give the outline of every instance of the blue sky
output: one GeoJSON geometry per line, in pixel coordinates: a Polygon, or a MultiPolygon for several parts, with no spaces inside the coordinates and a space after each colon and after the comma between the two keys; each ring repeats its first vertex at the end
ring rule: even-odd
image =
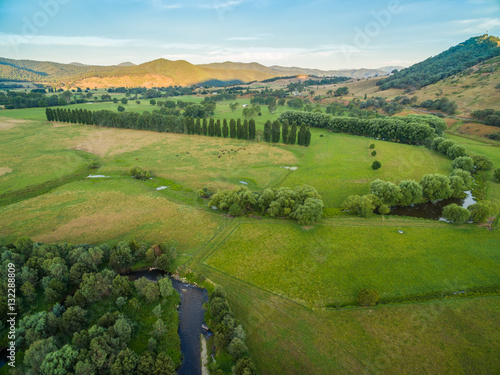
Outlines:
{"type": "Polygon", "coordinates": [[[367,68],[397,65],[408,66],[438,53],[471,37],[487,33],[500,37],[500,1],[496,0],[383,0],[361,1],[313,0],[307,1],[279,0],[17,0],[0,0],[0,56],[18,59],[46,60],[67,63],[75,61],[88,64],[110,65],[128,61],[138,64],[159,58],[177,60],[182,59],[196,64],[228,61],[251,62],[255,61],[267,65],[297,66],[324,69],[367,68]]]}

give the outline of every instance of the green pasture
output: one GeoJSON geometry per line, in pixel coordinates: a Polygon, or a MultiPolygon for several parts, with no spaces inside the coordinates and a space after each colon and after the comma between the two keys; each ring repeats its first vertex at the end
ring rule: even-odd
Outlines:
{"type": "Polygon", "coordinates": [[[312,310],[207,266],[197,265],[196,269],[215,282],[224,286],[232,308],[248,332],[247,341],[251,355],[255,360],[260,374],[310,374],[314,375],[333,374],[444,374],[487,374],[496,373],[500,367],[500,360],[497,354],[500,350],[497,323],[500,318],[500,296],[474,298],[454,299],[421,303],[378,306],[371,308],[363,308],[332,310],[312,310]]]}
{"type": "Polygon", "coordinates": [[[362,288],[375,289],[383,297],[398,297],[422,293],[439,292],[457,292],[477,287],[500,286],[500,255],[498,251],[500,235],[482,228],[469,226],[454,226],[449,224],[422,220],[403,220],[399,218],[376,218],[361,221],[350,218],[327,219],[312,229],[306,230],[291,222],[261,221],[257,222],[243,221],[218,245],[216,249],[205,261],[207,265],[258,287],[308,306],[325,307],[327,303],[345,304],[353,302],[362,288]],[[405,231],[401,235],[398,230],[405,231]]]}
{"type": "Polygon", "coordinates": [[[444,156],[427,148],[375,140],[364,137],[328,132],[321,129],[312,129],[312,139],[310,147],[304,150],[302,155],[298,159],[298,170],[291,173],[281,182],[281,186],[294,186],[304,184],[309,184],[315,187],[322,196],[326,207],[340,207],[343,201],[350,195],[363,195],[369,193],[369,183],[376,179],[380,179],[397,183],[406,179],[420,180],[423,175],[429,173],[441,173],[447,175],[451,173],[451,161],[444,156]],[[374,171],[371,167],[374,160],[379,160],[382,164],[382,168],[374,171]],[[372,150],[368,146],[375,144],[376,157],[371,156],[372,150]]]}

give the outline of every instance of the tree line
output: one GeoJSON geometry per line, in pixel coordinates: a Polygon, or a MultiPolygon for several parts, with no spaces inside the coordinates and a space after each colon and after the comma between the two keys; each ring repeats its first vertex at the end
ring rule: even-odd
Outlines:
{"type": "Polygon", "coordinates": [[[434,116],[394,116],[390,118],[370,119],[364,119],[348,117],[336,117],[316,112],[285,111],[281,114],[279,119],[282,121],[287,120],[290,122],[303,123],[307,126],[328,129],[333,131],[371,137],[389,141],[418,145],[423,144],[428,140],[433,138],[437,135],[441,135],[446,127],[444,121],[434,116]]]}
{"type": "MultiPolygon", "coordinates": [[[[121,242],[112,247],[105,244],[99,246],[37,243],[27,238],[22,238],[1,248],[2,256],[0,274],[6,281],[8,265],[16,268],[16,287],[18,291],[16,309],[19,319],[16,329],[17,373],[49,375],[54,374],[114,374],[175,375],[175,368],[181,364],[180,340],[177,331],[178,322],[177,307],[180,299],[168,277],[162,277],[155,284],[143,278],[133,282],[119,274],[138,260],[168,271],[176,253],[175,249],[163,244],[149,246],[135,241],[121,242]],[[145,339],[148,344],[137,353],[135,341],[145,339]]],[[[7,283],[2,283],[0,288],[4,293],[0,296],[1,328],[5,327],[7,312],[7,283]]]]}
{"type": "Polygon", "coordinates": [[[205,315],[205,319],[214,333],[216,350],[221,356],[221,361],[213,362],[209,365],[211,373],[216,374],[224,374],[223,368],[232,367],[232,374],[237,375],[255,375],[257,372],[254,364],[248,354],[248,350],[245,343],[246,333],[243,327],[239,324],[230,308],[226,298],[226,293],[220,286],[216,286],[214,290],[209,296],[208,307],[205,315]],[[229,361],[223,359],[229,355],[229,361]]]}
{"type": "Polygon", "coordinates": [[[321,197],[314,187],[306,185],[298,186],[294,189],[284,187],[277,189],[265,189],[262,194],[248,190],[246,187],[241,187],[235,190],[221,190],[212,196],[210,200],[209,205],[228,212],[233,216],[238,216],[245,214],[256,212],[262,215],[268,214],[272,217],[280,217],[289,218],[297,220],[300,225],[309,225],[322,218],[324,204],[321,197]]]}
{"type": "MultiPolygon", "coordinates": [[[[108,127],[155,131],[162,132],[182,133],[229,138],[247,140],[256,140],[256,122],[252,119],[223,120],[210,118],[198,118],[169,115],[162,115],[160,111],[155,111],[151,114],[147,112],[141,114],[134,112],[122,112],[118,113],[107,110],[93,111],[82,109],[56,109],[46,108],[46,117],[48,121],[56,121],[108,127]]],[[[310,130],[305,125],[301,125],[297,135],[297,124],[292,124],[290,131],[287,121],[282,122],[276,121],[272,123],[268,121],[265,126],[264,135],[264,141],[278,143],[282,135],[283,143],[309,146],[311,138],[310,130]]]]}

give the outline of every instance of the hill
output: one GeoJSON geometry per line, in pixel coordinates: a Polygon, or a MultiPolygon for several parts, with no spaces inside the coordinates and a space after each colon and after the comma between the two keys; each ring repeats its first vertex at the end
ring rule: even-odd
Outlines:
{"type": "Polygon", "coordinates": [[[294,67],[286,67],[274,65],[270,67],[273,71],[278,72],[282,75],[313,75],[322,77],[327,76],[343,76],[351,78],[368,78],[370,77],[387,75],[390,71],[385,70],[381,69],[358,69],[336,70],[323,70],[306,68],[294,67]]]}
{"type": "Polygon", "coordinates": [[[481,62],[500,55],[500,39],[496,37],[485,35],[474,37],[435,56],[427,59],[410,67],[397,72],[389,77],[378,82],[382,90],[393,88],[407,89],[408,88],[418,88],[430,85],[450,76],[455,75],[481,62]]]}
{"type": "Polygon", "coordinates": [[[214,80],[221,81],[238,81],[245,82],[268,79],[279,74],[257,63],[248,64],[234,63],[210,64],[205,66],[195,65],[183,60],[174,61],[159,59],[138,65],[126,62],[116,66],[96,66],[84,65],[79,63],[65,64],[27,60],[17,60],[0,58],[0,79],[11,79],[45,83],[64,83],[69,86],[93,87],[130,86],[142,86],[146,87],[178,85],[183,86],[192,85],[214,80]]]}

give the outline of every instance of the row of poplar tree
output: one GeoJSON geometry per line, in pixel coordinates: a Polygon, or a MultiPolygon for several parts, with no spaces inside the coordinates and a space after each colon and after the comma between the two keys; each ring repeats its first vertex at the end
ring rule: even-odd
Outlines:
{"type": "Polygon", "coordinates": [[[268,120],[265,124],[264,129],[264,139],[266,142],[279,143],[281,138],[283,143],[292,145],[296,143],[299,145],[308,147],[311,140],[311,133],[309,127],[304,123],[301,124],[297,133],[297,122],[293,122],[291,126],[286,118],[283,122],[276,120],[272,122],[268,120]]]}
{"type": "MultiPolygon", "coordinates": [[[[85,109],[76,109],[46,108],[46,116],[48,121],[55,121],[121,128],[192,134],[249,140],[256,140],[256,125],[255,120],[239,119],[224,120],[209,118],[196,118],[160,114],[156,111],[151,114],[147,112],[142,114],[134,112],[126,112],[118,113],[106,110],[92,111],[85,109]]],[[[295,121],[290,126],[288,120],[281,121],[266,121],[264,128],[263,140],[267,142],[279,143],[281,139],[284,144],[297,144],[303,146],[309,146],[311,138],[309,127],[304,123],[299,127],[295,121]]]]}

